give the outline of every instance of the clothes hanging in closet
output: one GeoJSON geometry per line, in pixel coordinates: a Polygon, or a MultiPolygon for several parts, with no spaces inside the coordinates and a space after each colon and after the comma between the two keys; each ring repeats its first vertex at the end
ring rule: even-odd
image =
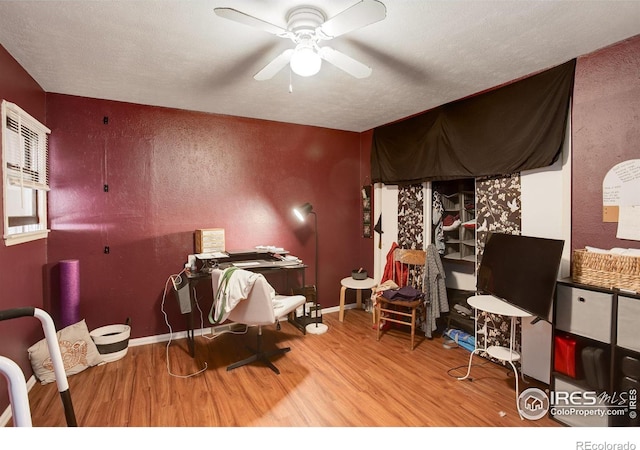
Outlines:
{"type": "Polygon", "coordinates": [[[440,256],[436,247],[434,244],[427,245],[425,266],[424,283],[426,294],[426,306],[427,310],[426,319],[421,325],[426,337],[431,338],[434,332],[437,328],[437,319],[441,317],[442,313],[449,313],[449,305],[447,296],[445,280],[446,276],[440,256]]]}
{"type": "Polygon", "coordinates": [[[394,253],[396,249],[401,247],[395,242],[393,242],[391,247],[387,254],[386,259],[386,263],[382,277],[380,282],[383,283],[386,281],[391,280],[399,286],[404,286],[407,284],[408,272],[402,270],[402,263],[396,261],[394,262],[394,253]],[[396,266],[396,270],[394,272],[394,263],[396,266]],[[402,279],[399,278],[402,274],[402,279]]]}
{"type": "Polygon", "coordinates": [[[433,193],[432,220],[432,222],[435,227],[434,235],[434,239],[437,250],[439,254],[444,254],[445,250],[445,240],[443,226],[444,208],[442,202],[441,195],[438,191],[434,190],[433,193]]]}

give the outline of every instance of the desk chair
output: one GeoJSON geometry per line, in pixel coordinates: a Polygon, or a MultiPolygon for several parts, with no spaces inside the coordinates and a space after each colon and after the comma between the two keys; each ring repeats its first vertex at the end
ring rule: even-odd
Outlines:
{"type": "MultiPolygon", "coordinates": [[[[424,309],[424,298],[409,300],[398,300],[385,298],[381,293],[375,299],[375,311],[377,323],[377,341],[381,338],[383,322],[388,322],[411,327],[410,349],[414,350],[415,331],[419,315],[424,309]]],[[[400,287],[411,286],[424,294],[424,272],[426,261],[426,252],[422,250],[401,249],[397,247],[393,254],[393,281],[400,287]]]]}
{"type": "MultiPolygon", "coordinates": [[[[271,286],[262,274],[254,274],[256,277],[246,299],[241,299],[229,313],[226,319],[249,326],[258,326],[256,349],[252,349],[253,354],[249,357],[228,366],[227,371],[255,362],[261,362],[273,370],[277,375],[281,372],[270,360],[271,357],[291,351],[289,347],[283,348],[278,348],[268,351],[262,350],[262,326],[277,324],[279,330],[279,319],[287,315],[306,302],[306,298],[301,295],[285,296],[277,295],[271,286]]],[[[218,287],[223,271],[216,268],[212,273],[212,283],[214,299],[216,298],[218,287]]],[[[239,273],[248,272],[241,269],[235,269],[239,273]]]]}

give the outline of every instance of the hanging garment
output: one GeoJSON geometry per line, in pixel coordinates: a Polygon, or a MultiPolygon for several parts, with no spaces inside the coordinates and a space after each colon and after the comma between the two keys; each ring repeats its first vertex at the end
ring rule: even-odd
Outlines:
{"type": "Polygon", "coordinates": [[[384,233],[382,229],[382,219],[381,214],[380,214],[377,222],[373,230],[379,234],[378,248],[381,249],[382,247],[382,236],[380,236],[384,233]]]}
{"type": "Polygon", "coordinates": [[[427,296],[426,308],[427,308],[426,320],[423,322],[422,327],[426,337],[431,338],[433,333],[437,328],[437,319],[441,317],[442,313],[449,313],[449,305],[447,296],[445,280],[446,276],[442,262],[435,245],[430,243],[426,250],[425,275],[424,284],[427,296]]]}
{"type": "Polygon", "coordinates": [[[441,194],[437,191],[433,191],[432,214],[432,223],[435,227],[434,236],[434,240],[437,250],[440,254],[444,254],[445,250],[445,242],[443,224],[444,208],[442,203],[441,194]]]}
{"type": "Polygon", "coordinates": [[[407,284],[408,274],[406,270],[401,270],[403,264],[399,262],[394,262],[394,251],[398,248],[400,248],[398,244],[394,242],[391,247],[386,257],[386,263],[382,277],[380,281],[383,283],[386,281],[391,280],[399,286],[403,286],[407,284]],[[393,268],[394,264],[396,265],[395,276],[393,268]],[[402,276],[402,280],[398,279],[402,276]]]}

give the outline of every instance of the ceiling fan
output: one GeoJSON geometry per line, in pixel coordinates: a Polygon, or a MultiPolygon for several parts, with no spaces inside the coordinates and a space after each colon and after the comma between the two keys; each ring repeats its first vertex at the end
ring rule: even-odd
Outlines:
{"type": "Polygon", "coordinates": [[[301,76],[312,76],[319,72],[323,59],[356,78],[366,78],[373,72],[370,67],[328,46],[320,46],[320,41],[327,41],[347,33],[382,20],[386,17],[386,6],[378,0],[362,0],[338,14],[328,19],[323,11],[313,6],[302,6],[294,8],[287,14],[287,28],[282,28],[232,8],[215,8],[214,12],[219,16],[233,21],[254,27],[283,38],[291,39],[296,47],[284,51],[253,76],[255,80],[269,80],[289,64],[292,71],[301,76]]]}

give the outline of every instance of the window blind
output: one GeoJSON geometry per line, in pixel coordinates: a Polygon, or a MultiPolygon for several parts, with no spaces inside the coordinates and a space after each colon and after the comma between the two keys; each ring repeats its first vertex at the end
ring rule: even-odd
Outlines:
{"type": "Polygon", "coordinates": [[[3,149],[7,180],[10,184],[22,187],[40,190],[49,190],[48,151],[48,137],[50,130],[45,127],[16,105],[5,101],[6,122],[4,126],[5,136],[3,149]]]}

